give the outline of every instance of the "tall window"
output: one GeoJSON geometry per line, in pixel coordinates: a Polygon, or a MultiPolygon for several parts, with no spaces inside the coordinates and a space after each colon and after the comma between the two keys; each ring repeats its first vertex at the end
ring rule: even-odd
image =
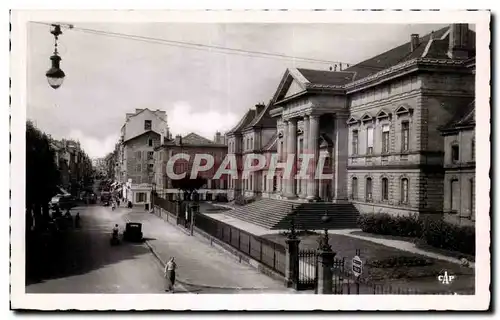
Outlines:
{"type": "Polygon", "coordinates": [[[148,146],[151,146],[149,147],[153,146],[153,139],[149,138],[148,141],[148,146]]]}
{"type": "Polygon", "coordinates": [[[383,125],[382,130],[382,153],[389,153],[390,132],[390,127],[387,123],[387,125],[383,125]]]}
{"type": "Polygon", "coordinates": [[[458,144],[454,144],[456,145],[452,145],[451,150],[451,159],[452,163],[456,163],[459,162],[459,148],[458,144]]]}
{"type": "Polygon", "coordinates": [[[152,128],[152,121],[150,120],[145,120],[144,123],[144,130],[151,130],[152,128]]]}
{"type": "Polygon", "coordinates": [[[401,203],[406,204],[408,203],[408,197],[409,181],[407,178],[403,178],[401,181],[401,203]]]}
{"type": "Polygon", "coordinates": [[[357,177],[353,177],[352,179],[351,190],[351,198],[353,199],[357,199],[358,193],[358,181],[357,177]]]}
{"type": "Polygon", "coordinates": [[[382,188],[381,192],[383,201],[387,201],[389,198],[389,183],[387,178],[382,178],[381,182],[382,186],[381,186],[382,188]]]}
{"type": "Polygon", "coordinates": [[[473,218],[474,206],[474,200],[475,202],[474,195],[474,181],[475,180],[471,179],[469,181],[469,217],[472,218],[473,218]]]}
{"type": "Polygon", "coordinates": [[[137,151],[136,154],[136,158],[137,160],[141,160],[142,158],[142,152],[141,151],[137,151]]]}
{"type": "Polygon", "coordinates": [[[154,154],[154,152],[153,151],[149,151],[147,155],[147,159],[149,160],[153,160],[154,154]]]}
{"type": "Polygon", "coordinates": [[[452,181],[451,179],[450,196],[451,211],[454,212],[458,212],[459,210],[460,196],[459,183],[458,179],[454,179],[452,181]]]}
{"type": "Polygon", "coordinates": [[[372,178],[368,177],[366,180],[366,199],[367,201],[371,201],[372,199],[372,178]]]}
{"type": "Polygon", "coordinates": [[[402,133],[401,142],[401,150],[404,152],[409,151],[409,122],[407,121],[405,121],[401,123],[402,128],[401,135],[402,133]]]}
{"type": "Polygon", "coordinates": [[[141,164],[137,164],[136,167],[136,172],[141,172],[142,171],[142,167],[141,164]]]}
{"type": "Polygon", "coordinates": [[[263,191],[267,191],[267,176],[264,176],[263,179],[263,191]]]}
{"type": "Polygon", "coordinates": [[[369,127],[368,129],[367,127],[367,154],[369,154],[369,155],[373,154],[374,135],[374,129],[373,127],[369,127]]]}
{"type": "Polygon", "coordinates": [[[352,153],[353,155],[357,155],[358,153],[358,141],[359,139],[358,134],[358,130],[353,130],[352,133],[352,153]]]}
{"type": "Polygon", "coordinates": [[[472,139],[471,144],[471,158],[473,162],[475,159],[475,139],[472,139]]]}

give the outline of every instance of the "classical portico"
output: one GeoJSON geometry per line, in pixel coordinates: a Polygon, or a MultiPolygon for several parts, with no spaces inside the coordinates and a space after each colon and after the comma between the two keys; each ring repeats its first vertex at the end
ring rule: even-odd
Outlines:
{"type": "MultiPolygon", "coordinates": [[[[347,155],[348,131],[346,123],[348,116],[346,105],[345,95],[339,86],[321,85],[321,91],[312,90],[316,85],[308,81],[298,69],[291,69],[286,72],[274,99],[274,108],[270,114],[277,119],[282,149],[278,149],[282,162],[286,162],[289,155],[295,155],[295,160],[293,169],[290,177],[283,176],[281,194],[282,198],[293,200],[311,201],[330,200],[337,201],[347,199],[347,155]],[[296,177],[300,171],[302,155],[304,160],[309,159],[309,165],[306,172],[306,177],[296,177]],[[325,164],[324,173],[331,176],[326,179],[320,179],[318,167],[318,162],[325,164]]],[[[345,76],[350,73],[341,73],[345,76]]]]}

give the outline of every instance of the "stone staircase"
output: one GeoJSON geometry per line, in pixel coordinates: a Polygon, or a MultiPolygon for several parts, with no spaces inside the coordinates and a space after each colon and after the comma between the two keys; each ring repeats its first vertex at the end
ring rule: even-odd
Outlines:
{"type": "Polygon", "coordinates": [[[325,225],[321,220],[322,216],[326,213],[330,217],[330,221],[326,225],[330,229],[335,229],[356,228],[359,213],[355,207],[349,203],[342,204],[330,203],[300,203],[289,201],[270,199],[262,199],[226,212],[224,213],[236,218],[268,229],[281,230],[287,230],[290,226],[290,214],[295,208],[295,224],[297,229],[302,230],[319,230],[325,228],[325,225]]]}

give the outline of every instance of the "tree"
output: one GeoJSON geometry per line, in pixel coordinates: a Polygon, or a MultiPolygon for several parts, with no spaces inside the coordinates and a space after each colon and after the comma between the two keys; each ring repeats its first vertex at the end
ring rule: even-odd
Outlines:
{"type": "Polygon", "coordinates": [[[205,185],[206,185],[207,181],[206,179],[199,177],[195,179],[191,179],[188,177],[184,177],[186,178],[172,180],[172,186],[177,189],[182,190],[185,196],[184,198],[187,199],[191,199],[192,194],[197,190],[201,188],[205,185]]]}
{"type": "Polygon", "coordinates": [[[49,213],[48,206],[50,200],[58,191],[58,186],[60,179],[58,168],[55,162],[55,152],[51,146],[49,137],[34,126],[31,121],[27,121],[26,128],[26,207],[27,221],[31,221],[32,214],[36,221],[41,221],[42,215],[48,216],[49,213]]]}

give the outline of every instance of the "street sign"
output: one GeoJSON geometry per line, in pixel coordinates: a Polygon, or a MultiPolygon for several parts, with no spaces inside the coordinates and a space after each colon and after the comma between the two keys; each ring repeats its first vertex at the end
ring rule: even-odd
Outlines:
{"type": "Polygon", "coordinates": [[[362,266],[362,261],[359,256],[354,256],[352,260],[352,271],[355,276],[357,277],[361,276],[363,264],[362,266]]]}

